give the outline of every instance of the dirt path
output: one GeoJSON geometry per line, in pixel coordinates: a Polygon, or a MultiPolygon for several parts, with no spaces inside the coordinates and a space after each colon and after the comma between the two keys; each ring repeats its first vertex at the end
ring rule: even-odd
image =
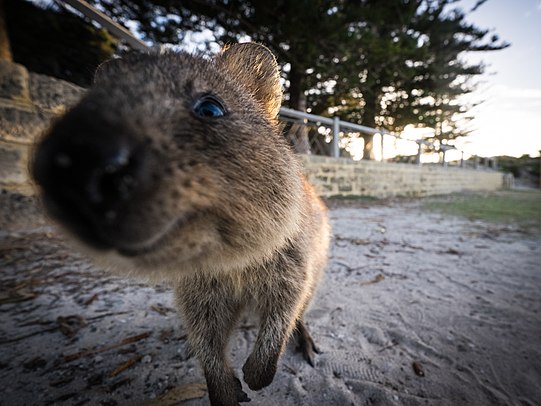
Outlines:
{"type": "MultiPolygon", "coordinates": [[[[250,392],[251,405],[538,405],[541,394],[541,237],[528,236],[513,227],[498,226],[421,211],[418,201],[390,203],[334,204],[331,213],[335,236],[326,278],[306,319],[323,354],[318,355],[316,368],[309,367],[291,347],[282,359],[276,379],[271,386],[258,393],[250,392]]],[[[67,250],[52,228],[46,225],[27,201],[3,195],[0,201],[2,228],[0,232],[0,383],[2,390],[0,405],[167,405],[186,398],[185,405],[207,405],[201,370],[186,348],[185,333],[174,312],[170,289],[164,285],[156,288],[116,279],[93,268],[85,259],[67,250]]],[[[232,365],[239,371],[255,339],[254,323],[245,319],[231,342],[232,365]]]]}

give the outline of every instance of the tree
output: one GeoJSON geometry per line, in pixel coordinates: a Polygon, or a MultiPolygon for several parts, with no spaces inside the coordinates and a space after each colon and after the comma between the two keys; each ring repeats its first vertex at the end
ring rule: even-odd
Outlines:
{"type": "MultiPolygon", "coordinates": [[[[364,1],[362,7],[348,12],[355,13],[355,18],[348,27],[348,47],[349,55],[339,62],[338,75],[335,88],[329,100],[323,103],[330,105],[334,113],[346,120],[355,121],[372,128],[382,128],[392,131],[399,130],[394,117],[389,114],[388,107],[393,101],[402,103],[403,93],[402,89],[415,76],[412,67],[407,64],[407,60],[422,58],[423,52],[418,46],[415,38],[407,26],[414,20],[421,1],[395,0],[384,2],[373,0],[364,1]]],[[[373,134],[362,134],[365,141],[363,159],[373,159],[373,134]]]]}
{"type": "Polygon", "coordinates": [[[84,86],[90,85],[94,71],[99,64],[112,56],[116,48],[117,41],[103,29],[98,29],[78,16],[54,5],[44,8],[23,0],[10,0],[5,3],[5,10],[7,17],[7,26],[14,60],[34,72],[50,75],[84,86]]]}
{"type": "MultiPolygon", "coordinates": [[[[497,35],[491,34],[489,30],[483,30],[466,21],[467,13],[458,8],[447,9],[457,1],[448,0],[427,2],[427,8],[417,19],[415,27],[427,40],[425,46],[430,56],[419,69],[420,76],[414,83],[417,99],[412,112],[417,119],[417,125],[435,129],[432,141],[445,142],[467,134],[463,124],[459,125],[459,117],[464,121],[472,119],[466,114],[473,106],[463,101],[462,96],[470,93],[476,89],[475,78],[482,74],[486,67],[482,64],[468,64],[463,58],[465,53],[492,51],[500,50],[509,47],[508,43],[500,41],[497,35]]],[[[473,11],[487,1],[481,0],[474,6],[473,11]]]]}
{"type": "Polygon", "coordinates": [[[12,56],[11,47],[7,30],[5,14],[4,7],[4,0],[0,0],[0,60],[12,61],[12,56]]]}
{"type": "MultiPolygon", "coordinates": [[[[330,110],[345,120],[358,121],[365,125],[399,133],[408,123],[420,127],[434,128],[436,141],[448,140],[467,134],[458,124],[458,115],[464,116],[469,107],[458,100],[461,96],[470,92],[475,88],[472,78],[484,71],[484,65],[467,65],[462,58],[464,52],[490,51],[499,50],[508,46],[486,30],[482,30],[466,22],[467,14],[457,8],[452,8],[456,0],[422,0],[417,1],[397,0],[383,2],[365,1],[356,23],[350,25],[351,57],[343,59],[337,68],[336,85],[329,94],[318,93],[311,101],[316,111],[330,110]]],[[[365,143],[364,158],[372,158],[372,136],[364,135],[365,143]]],[[[479,1],[474,8],[478,7],[485,1],[479,1]]]]}

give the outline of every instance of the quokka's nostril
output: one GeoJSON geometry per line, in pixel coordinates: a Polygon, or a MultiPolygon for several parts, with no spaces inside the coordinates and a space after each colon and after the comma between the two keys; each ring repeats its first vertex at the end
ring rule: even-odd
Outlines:
{"type": "Polygon", "coordinates": [[[121,147],[113,156],[109,158],[108,162],[105,163],[105,172],[110,173],[114,173],[121,169],[129,164],[130,158],[130,150],[126,147],[121,147]]]}
{"type": "Polygon", "coordinates": [[[66,169],[71,167],[73,163],[72,158],[67,154],[63,152],[60,152],[55,155],[54,159],[54,163],[57,167],[66,169]]]}
{"type": "Polygon", "coordinates": [[[118,190],[121,198],[126,199],[130,197],[137,184],[137,183],[135,179],[132,175],[127,174],[122,176],[118,184],[118,190]]]}
{"type": "MultiPolygon", "coordinates": [[[[137,164],[136,159],[130,155],[127,149],[123,149],[112,158],[93,169],[91,174],[88,179],[87,190],[88,197],[91,203],[95,205],[100,205],[113,206],[117,203],[128,200],[132,195],[137,185],[137,181],[134,175],[137,164]]],[[[112,220],[117,216],[110,210],[107,215],[108,219],[112,220]]]]}

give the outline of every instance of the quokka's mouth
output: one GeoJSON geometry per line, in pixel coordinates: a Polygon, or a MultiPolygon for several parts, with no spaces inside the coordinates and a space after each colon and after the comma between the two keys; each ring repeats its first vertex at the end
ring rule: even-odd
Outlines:
{"type": "Polygon", "coordinates": [[[114,244],[116,251],[121,255],[127,257],[133,257],[145,255],[159,250],[168,244],[170,240],[174,238],[186,226],[196,218],[196,213],[188,213],[181,216],[167,225],[160,231],[145,241],[140,243],[127,245],[119,244],[114,244]]]}
{"type": "Polygon", "coordinates": [[[42,196],[42,201],[48,215],[59,223],[74,236],[85,244],[97,250],[109,250],[113,248],[112,244],[100,236],[98,231],[89,217],[75,204],[59,204],[57,200],[45,192],[42,196]]]}
{"type": "MultiPolygon", "coordinates": [[[[68,230],[72,235],[78,239],[84,244],[99,251],[116,251],[121,255],[127,257],[135,257],[151,253],[158,250],[168,244],[169,241],[181,232],[183,228],[194,220],[196,214],[190,212],[180,215],[167,223],[157,231],[145,239],[138,242],[129,242],[124,240],[120,235],[112,236],[111,230],[104,229],[97,224],[76,205],[58,204],[56,200],[51,198],[46,194],[43,195],[43,202],[47,212],[68,230]]],[[[116,227],[121,227],[121,224],[116,224],[116,227]]]]}

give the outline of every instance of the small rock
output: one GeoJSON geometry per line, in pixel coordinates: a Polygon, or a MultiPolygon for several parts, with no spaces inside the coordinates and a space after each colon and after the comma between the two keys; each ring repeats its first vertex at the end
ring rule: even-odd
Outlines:
{"type": "Polygon", "coordinates": [[[420,363],[418,362],[413,362],[412,365],[414,371],[417,376],[424,377],[425,375],[424,369],[420,363]]]}

